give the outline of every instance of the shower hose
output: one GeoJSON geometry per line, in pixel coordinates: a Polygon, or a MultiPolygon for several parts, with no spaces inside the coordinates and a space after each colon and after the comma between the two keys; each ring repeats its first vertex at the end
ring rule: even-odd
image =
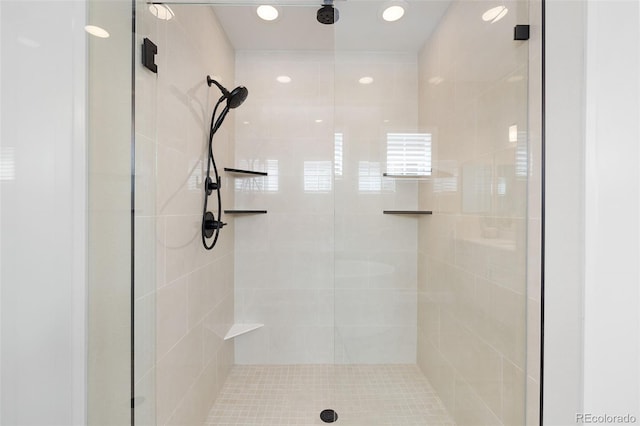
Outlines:
{"type": "Polygon", "coordinates": [[[223,95],[217,102],[213,110],[210,127],[208,146],[207,158],[206,179],[204,183],[204,187],[205,193],[202,220],[202,242],[206,250],[211,250],[216,244],[218,240],[220,229],[227,224],[221,222],[222,216],[222,206],[220,190],[220,178],[213,153],[213,139],[215,134],[221,125],[229,110],[228,105],[224,108],[216,120],[216,115],[219,105],[227,98],[223,95]],[[208,199],[214,189],[216,191],[217,201],[217,216],[207,211],[208,203],[208,199]],[[211,167],[212,165],[215,179],[211,180],[211,167]],[[211,244],[207,244],[207,239],[213,237],[211,244]]]}

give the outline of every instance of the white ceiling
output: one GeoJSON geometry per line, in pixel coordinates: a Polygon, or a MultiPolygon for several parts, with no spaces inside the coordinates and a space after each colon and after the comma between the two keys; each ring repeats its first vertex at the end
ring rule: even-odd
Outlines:
{"type": "Polygon", "coordinates": [[[324,25],[317,22],[316,12],[323,0],[293,0],[295,5],[284,5],[282,0],[270,3],[280,5],[281,16],[275,21],[267,22],[257,17],[255,12],[257,0],[242,1],[243,5],[214,5],[214,10],[233,46],[239,50],[300,50],[387,51],[417,52],[436,26],[452,0],[410,0],[404,18],[392,23],[384,21],[379,17],[385,1],[375,0],[339,0],[334,3],[339,10],[340,18],[335,25],[324,25]]]}

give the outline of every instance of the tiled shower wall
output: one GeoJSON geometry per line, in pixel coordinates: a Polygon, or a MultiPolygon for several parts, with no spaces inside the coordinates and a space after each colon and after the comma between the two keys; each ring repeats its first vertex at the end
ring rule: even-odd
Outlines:
{"type": "Polygon", "coordinates": [[[527,225],[529,158],[527,135],[528,119],[528,66],[529,42],[513,41],[513,27],[518,23],[527,23],[528,2],[506,2],[509,11],[504,18],[494,23],[482,21],[481,15],[494,4],[487,2],[457,2],[452,5],[432,37],[420,53],[420,127],[433,136],[433,179],[420,184],[421,208],[434,210],[433,216],[420,219],[418,272],[419,294],[418,321],[418,362],[458,424],[525,425],[527,314],[527,225]]]}
{"type": "MultiPolygon", "coordinates": [[[[137,10],[138,47],[146,36],[158,46],[158,75],[140,66],[139,49],[136,61],[136,153],[135,246],[135,336],[136,424],[181,425],[202,423],[234,360],[233,344],[222,340],[233,319],[234,298],[233,289],[234,241],[233,218],[224,218],[230,225],[222,230],[217,246],[210,252],[203,248],[200,235],[205,159],[211,110],[220,93],[217,88],[206,86],[206,75],[212,75],[226,87],[232,88],[234,80],[234,52],[210,7],[172,6],[176,17],[169,21],[158,20],[151,14],[147,3],[139,2],[137,10]]],[[[234,115],[232,111],[213,142],[219,169],[233,164],[234,115]]],[[[223,189],[223,206],[233,205],[233,188],[226,185],[223,189]]]]}
{"type": "Polygon", "coordinates": [[[265,52],[241,51],[236,56],[236,82],[249,87],[249,97],[236,114],[236,167],[269,172],[268,178],[235,178],[236,208],[267,209],[269,214],[236,218],[236,322],[262,323],[266,326],[236,339],[236,361],[240,364],[339,363],[414,363],[416,358],[416,285],[417,219],[382,214],[383,209],[416,209],[418,183],[385,179],[387,134],[417,132],[417,57],[411,54],[308,52],[265,52]],[[373,77],[373,83],[364,86],[357,81],[364,76],[373,77]],[[290,83],[278,83],[276,76],[290,76],[290,83]]]}

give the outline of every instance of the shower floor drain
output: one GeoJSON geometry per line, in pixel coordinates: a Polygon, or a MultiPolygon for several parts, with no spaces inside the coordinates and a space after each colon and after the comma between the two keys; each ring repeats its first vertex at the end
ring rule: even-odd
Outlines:
{"type": "Polygon", "coordinates": [[[338,416],[336,412],[334,410],[330,409],[326,409],[321,412],[320,415],[321,420],[326,423],[332,423],[337,421],[338,420],[338,416]]]}

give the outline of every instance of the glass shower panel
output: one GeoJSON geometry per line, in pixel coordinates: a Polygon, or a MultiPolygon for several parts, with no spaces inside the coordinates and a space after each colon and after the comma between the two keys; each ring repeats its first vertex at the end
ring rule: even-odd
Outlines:
{"type": "Polygon", "coordinates": [[[164,223],[156,214],[157,172],[156,162],[158,146],[157,141],[157,101],[158,97],[157,80],[153,74],[142,66],[142,45],[145,38],[158,42],[161,33],[165,31],[161,22],[153,16],[146,2],[135,0],[135,43],[138,48],[134,50],[134,82],[135,104],[134,125],[135,133],[134,156],[134,194],[133,205],[134,213],[133,234],[134,238],[133,327],[134,338],[133,375],[133,422],[137,425],[157,425],[156,406],[156,371],[157,349],[156,340],[158,289],[164,270],[164,264],[161,257],[160,240],[164,233],[164,223]]]}
{"type": "Polygon", "coordinates": [[[528,164],[527,127],[528,41],[514,40],[514,26],[528,23],[528,2],[416,1],[405,3],[405,14],[397,21],[385,21],[385,2],[335,2],[340,14],[335,37],[335,132],[336,136],[335,211],[335,368],[345,367],[335,396],[340,415],[373,425],[401,421],[403,425],[439,423],[520,425],[525,423],[527,203],[528,164]]]}
{"type": "Polygon", "coordinates": [[[278,5],[280,15],[274,26],[257,18],[255,4],[196,2],[155,5],[137,2],[137,43],[140,47],[146,37],[157,46],[157,74],[141,66],[140,50],[136,59],[136,197],[135,412],[137,424],[197,424],[209,416],[209,423],[224,422],[219,416],[237,410],[245,413],[244,406],[220,396],[223,384],[243,392],[253,381],[237,386],[248,375],[257,380],[275,380],[273,387],[250,400],[254,404],[278,394],[284,400],[300,397],[300,381],[306,383],[301,393],[316,403],[293,413],[283,405],[278,413],[284,421],[317,419],[322,408],[328,406],[332,388],[327,384],[314,387],[318,379],[327,380],[327,364],[333,363],[334,191],[334,165],[336,137],[334,133],[334,45],[333,28],[316,23],[316,7],[278,5]],[[199,235],[210,116],[221,91],[206,84],[207,74],[230,90],[241,84],[249,89],[248,99],[239,107],[231,110],[212,143],[222,184],[223,228],[217,245],[210,252],[204,249],[199,235]]]}
{"type": "Polygon", "coordinates": [[[527,41],[513,41],[513,26],[527,23],[527,2],[411,1],[399,21],[385,22],[383,1],[335,1],[340,18],[333,26],[316,23],[317,3],[293,0],[277,5],[279,17],[270,23],[256,17],[257,2],[176,2],[163,6],[137,2],[137,45],[147,38],[157,45],[157,74],[141,66],[140,50],[136,51],[135,410],[137,424],[225,423],[224,416],[247,416],[247,404],[269,409],[276,423],[313,424],[323,409],[335,409],[342,424],[524,424],[526,336],[525,274],[528,165],[527,128],[527,41]],[[212,143],[222,181],[223,229],[217,246],[210,252],[201,247],[200,233],[210,114],[221,91],[206,84],[207,74],[230,90],[242,84],[250,94],[241,106],[232,110],[212,143]]]}

